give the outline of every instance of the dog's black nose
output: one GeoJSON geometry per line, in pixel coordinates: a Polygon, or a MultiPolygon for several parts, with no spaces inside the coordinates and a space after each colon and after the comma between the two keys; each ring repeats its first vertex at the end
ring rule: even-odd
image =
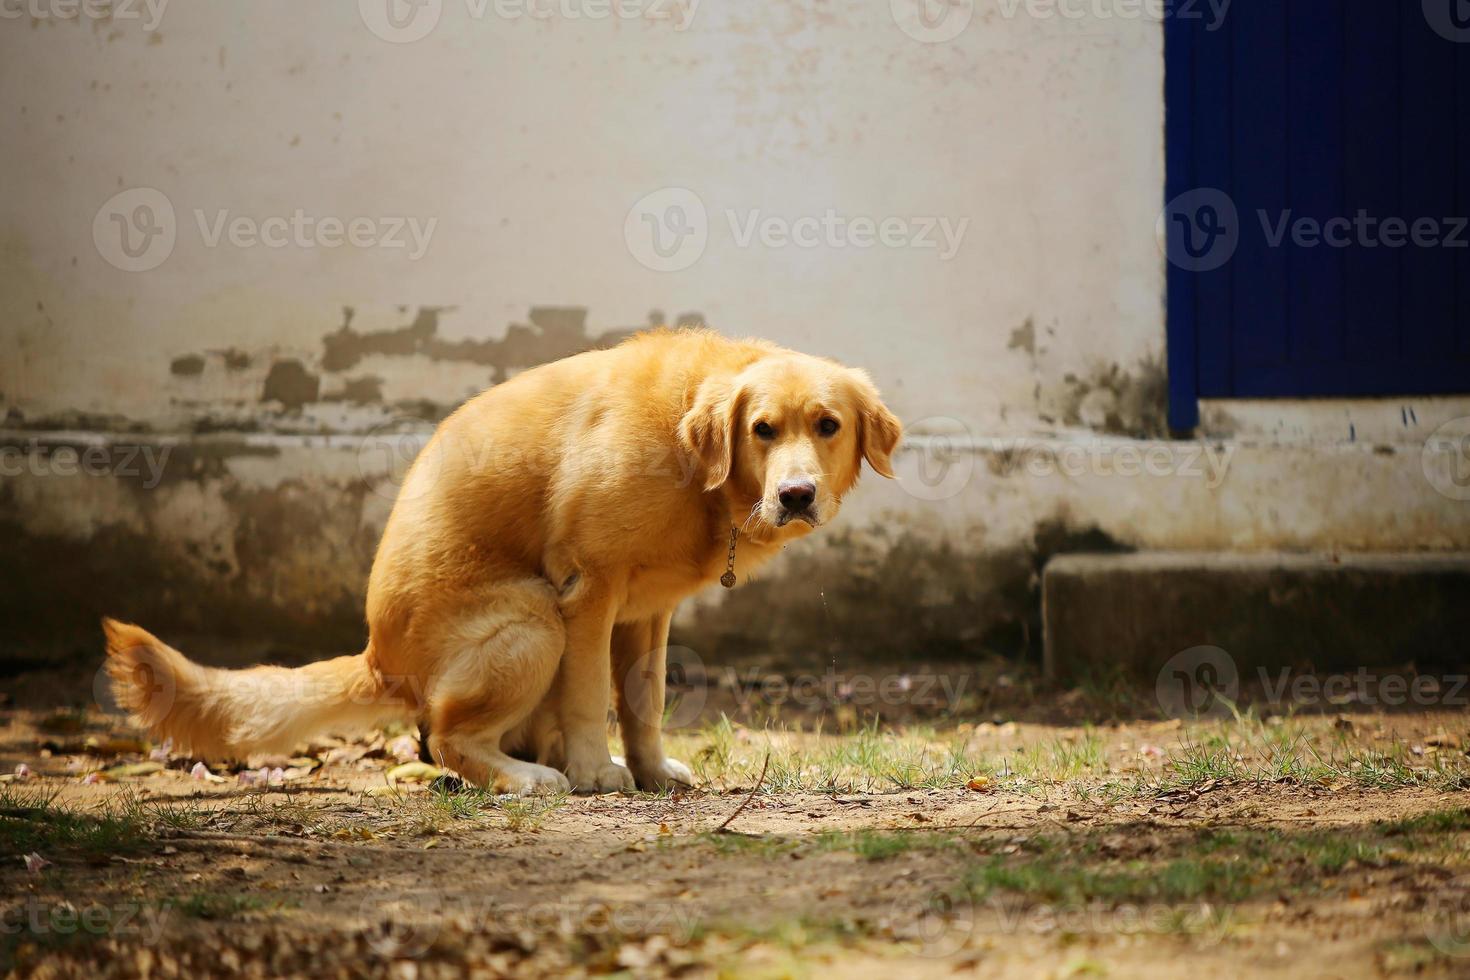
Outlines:
{"type": "Polygon", "coordinates": [[[778,499],[784,508],[793,513],[801,512],[811,506],[815,499],[817,489],[813,483],[805,481],[787,481],[778,485],[778,499]]]}

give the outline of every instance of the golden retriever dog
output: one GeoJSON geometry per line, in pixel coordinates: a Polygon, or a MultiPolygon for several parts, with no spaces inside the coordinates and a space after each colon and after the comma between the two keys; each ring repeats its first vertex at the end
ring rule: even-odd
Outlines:
{"type": "Polygon", "coordinates": [[[670,620],[679,601],[719,579],[731,586],[790,542],[833,520],[864,462],[887,478],[902,429],[865,373],[760,341],[732,341],[706,331],[659,330],[527,371],[472,398],[444,420],[407,472],[375,556],[365,604],[370,637],[364,652],[297,668],[212,669],[197,665],[141,628],[107,619],[108,667],[119,702],[156,736],[205,759],[285,752],[312,735],[360,730],[396,719],[418,723],[433,759],[475,784],[503,792],[652,790],[692,780],[687,766],[666,756],[660,738],[670,620]],[[609,755],[608,718],[614,692],[627,765],[609,755]]]}

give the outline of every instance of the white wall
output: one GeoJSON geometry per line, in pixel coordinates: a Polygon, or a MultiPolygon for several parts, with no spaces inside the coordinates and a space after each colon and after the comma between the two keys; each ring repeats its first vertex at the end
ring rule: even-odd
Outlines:
{"type": "MultiPolygon", "coordinates": [[[[7,191],[0,203],[0,237],[5,253],[0,341],[7,349],[0,392],[30,418],[79,409],[178,425],[169,399],[198,397],[168,374],[171,358],[216,346],[313,353],[351,304],[359,326],[404,323],[397,306],[452,306],[441,328],[451,336],[494,337],[536,305],[586,306],[593,330],[643,324],[651,310],[699,312],[723,331],[758,334],[869,367],[907,417],[958,415],[987,430],[1056,408],[1063,375],[1162,354],[1162,270],[1153,235],[1162,178],[1161,33],[1152,22],[1011,18],[985,3],[952,42],[921,44],[898,27],[887,0],[753,4],[703,0],[683,31],[679,7],[655,6],[668,20],[473,17],[470,0],[445,0],[437,28],[414,44],[376,38],[353,3],[169,3],[151,34],[140,1],[138,21],[0,21],[0,83],[7,97],[0,132],[7,191]],[[206,246],[194,210],[262,218],[301,210],[321,218],[409,216],[438,222],[422,259],[387,249],[206,246]],[[934,248],[738,246],[724,215],[740,215],[943,219],[964,230],[957,253],[945,262],[934,248]],[[678,272],[652,272],[630,254],[623,227],[634,202],[665,186],[695,191],[710,215],[709,246],[697,264],[678,272]],[[177,245],[159,268],[133,274],[111,267],[93,243],[93,217],[114,192],[139,186],[161,190],[177,214],[177,245]],[[1039,332],[1036,359],[1006,343],[1029,318],[1039,332]]],[[[438,381],[419,364],[421,386],[438,381]]]]}
{"type": "MultiPolygon", "coordinates": [[[[552,17],[514,16],[516,0],[426,0],[434,29],[411,43],[384,40],[386,2],[168,2],[157,25],[138,0],[135,19],[56,18],[67,0],[25,0],[33,13],[0,19],[0,414],[27,467],[0,475],[0,516],[29,538],[25,554],[52,555],[60,542],[131,541],[178,591],[208,587],[289,613],[353,609],[387,505],[361,447],[387,418],[437,412],[541,357],[508,348],[474,356],[448,348],[372,353],[333,371],[323,342],[351,309],[358,335],[405,328],[430,307],[442,341],[493,341],[529,320],[585,323],[586,338],[693,313],[728,334],[756,334],[869,368],[913,433],[900,484],[866,483],[843,519],[871,539],[911,534],[999,581],[1032,573],[1013,561],[1048,525],[1088,530],[1138,548],[1440,550],[1470,547],[1470,445],[1434,436],[1470,432],[1470,400],[1208,403],[1199,441],[1163,441],[1164,265],[1154,235],[1163,189],[1162,29],[1123,0],[1112,17],[1069,17],[1042,3],[923,0],[950,17],[927,35],[910,0],[653,3],[647,18],[592,17],[599,0],[549,0],[552,17]],[[259,224],[273,217],[433,223],[425,249],[206,241],[221,212],[259,224]],[[733,220],[902,219],[909,234],[943,222],[958,239],[952,256],[939,247],[741,244],[733,220]],[[162,484],[60,473],[36,433],[79,429],[111,443],[179,444],[181,461],[162,484]],[[675,252],[677,269],[659,272],[644,216],[669,221],[705,213],[703,253],[675,252]],[[133,264],[120,250],[113,214],[128,219],[147,201],[165,234],[133,264]],[[295,361],[318,395],[293,409],[266,398],[272,364],[295,361]],[[362,380],[373,382],[363,405],[332,399],[362,380]]],[[[938,570],[916,589],[933,608],[958,600],[938,570]]],[[[130,554],[115,555],[115,581],[132,583],[130,554]]]]}

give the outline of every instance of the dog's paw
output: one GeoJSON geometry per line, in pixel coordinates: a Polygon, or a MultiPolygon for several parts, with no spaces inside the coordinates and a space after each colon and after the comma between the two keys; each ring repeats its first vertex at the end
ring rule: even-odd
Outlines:
{"type": "Polygon", "coordinates": [[[494,788],[499,792],[520,795],[551,794],[570,791],[571,787],[567,777],[555,769],[530,763],[517,762],[507,767],[497,775],[494,788]]]}
{"type": "Polygon", "coordinates": [[[692,787],[695,783],[695,778],[687,765],[677,760],[665,757],[652,764],[634,767],[634,776],[639,789],[648,792],[656,792],[683,787],[692,787]]]}
{"type": "Polygon", "coordinates": [[[635,788],[635,783],[632,773],[624,766],[609,761],[600,765],[568,766],[567,775],[574,792],[584,794],[620,792],[632,792],[635,788]]]}

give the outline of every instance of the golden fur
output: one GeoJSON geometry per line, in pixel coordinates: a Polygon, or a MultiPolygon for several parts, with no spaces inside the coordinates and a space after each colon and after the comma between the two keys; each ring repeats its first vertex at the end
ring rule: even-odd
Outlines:
{"type": "Polygon", "coordinates": [[[731,527],[741,529],[735,569],[742,578],[786,544],[833,518],[864,461],[888,477],[901,428],[863,372],[757,341],[731,341],[705,331],[654,331],[607,350],[585,353],[530,370],[473,398],[444,420],[410,468],[386,526],[370,576],[367,600],[369,643],[363,653],[290,670],[268,666],[232,672],[200,667],[138,627],[106,620],[110,672],[121,703],[158,736],[207,758],[286,750],[314,733],[362,728],[400,717],[426,727],[432,756],[473,783],[503,791],[652,789],[691,779],[688,768],[664,755],[660,736],[668,627],[677,603],[724,573],[731,527]],[[623,766],[609,756],[606,720],[614,689],[627,759],[623,766]],[[781,487],[815,484],[813,507],[798,514],[778,501],[781,487]]]}

